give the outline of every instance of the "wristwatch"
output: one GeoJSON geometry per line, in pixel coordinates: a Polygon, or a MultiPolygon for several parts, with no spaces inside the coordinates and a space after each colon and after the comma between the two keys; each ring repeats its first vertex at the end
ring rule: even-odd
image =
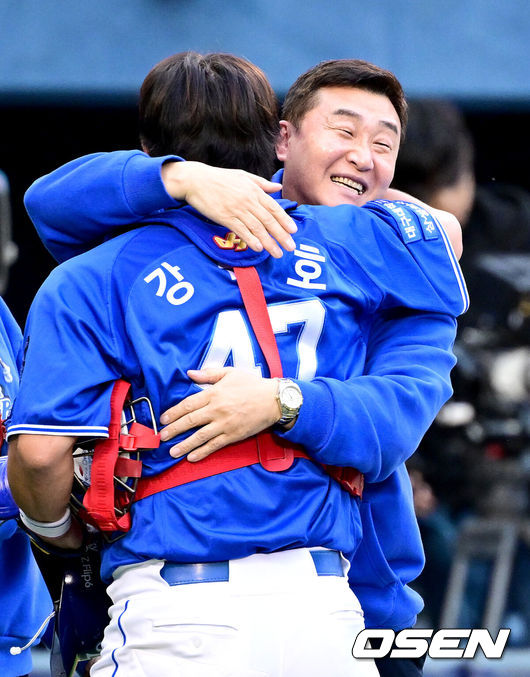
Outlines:
{"type": "Polygon", "coordinates": [[[287,378],[278,378],[278,389],[276,397],[280,410],[281,416],[277,423],[279,425],[284,425],[294,420],[298,415],[303,402],[303,396],[300,388],[297,383],[287,378]]]}

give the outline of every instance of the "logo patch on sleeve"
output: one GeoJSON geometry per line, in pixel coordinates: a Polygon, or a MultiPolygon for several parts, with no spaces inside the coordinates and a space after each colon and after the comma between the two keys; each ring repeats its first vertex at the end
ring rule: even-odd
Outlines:
{"type": "Polygon", "coordinates": [[[437,226],[434,217],[426,210],[418,205],[411,203],[407,203],[407,207],[413,211],[418,215],[421,228],[425,239],[430,240],[438,239],[439,235],[437,226]]]}
{"type": "Polygon", "coordinates": [[[411,243],[423,239],[421,231],[413,216],[404,207],[397,203],[385,202],[384,205],[393,215],[400,229],[402,237],[405,243],[411,243]]]}

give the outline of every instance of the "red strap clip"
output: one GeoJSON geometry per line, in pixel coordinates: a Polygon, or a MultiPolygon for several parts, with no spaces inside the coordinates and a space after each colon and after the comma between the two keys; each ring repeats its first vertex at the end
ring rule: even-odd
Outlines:
{"type": "Polygon", "coordinates": [[[128,487],[118,488],[120,477],[140,478],[141,474],[141,461],[119,456],[121,451],[132,452],[145,448],[158,448],[161,439],[150,429],[136,422],[132,423],[128,435],[121,434],[121,419],[124,406],[130,390],[130,384],[120,379],[115,384],[111,396],[111,413],[109,427],[109,437],[96,445],[91,470],[91,483],[84,497],[83,504],[83,518],[103,531],[129,531],[131,524],[131,514],[125,510],[132,503],[134,491],[128,487]]]}
{"type": "Polygon", "coordinates": [[[294,460],[294,456],[293,449],[282,445],[275,436],[268,431],[264,431],[256,437],[259,461],[263,468],[271,472],[278,472],[290,468],[294,460]]]}
{"type": "Polygon", "coordinates": [[[119,434],[119,446],[121,451],[130,452],[134,452],[140,449],[158,448],[160,442],[160,438],[152,429],[135,421],[131,425],[128,434],[119,434]]]}
{"type": "Polygon", "coordinates": [[[362,495],[364,487],[364,475],[358,470],[354,468],[325,465],[323,466],[326,472],[342,486],[342,488],[352,495],[362,498],[362,495]]]}

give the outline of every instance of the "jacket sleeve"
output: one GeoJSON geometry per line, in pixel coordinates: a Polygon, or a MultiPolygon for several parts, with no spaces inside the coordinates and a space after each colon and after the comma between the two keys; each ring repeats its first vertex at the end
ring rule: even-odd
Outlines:
{"type": "Polygon", "coordinates": [[[383,481],[413,453],[442,406],[452,394],[450,373],[456,361],[452,350],[456,333],[456,317],[467,309],[468,299],[462,275],[443,230],[428,213],[407,204],[380,201],[360,210],[349,207],[355,228],[350,228],[342,239],[354,237],[349,247],[356,255],[367,275],[380,293],[378,304],[372,315],[370,327],[365,333],[366,357],[362,371],[343,382],[319,376],[310,382],[299,382],[305,400],[295,425],[285,436],[293,442],[303,444],[317,461],[327,464],[354,467],[363,472],[369,482],[383,481]],[[361,241],[363,233],[369,235],[361,241]]]}
{"type": "Polygon", "coordinates": [[[354,467],[364,473],[367,481],[376,482],[384,480],[402,463],[411,456],[442,406],[452,394],[450,372],[456,361],[452,351],[456,330],[456,320],[448,314],[406,311],[401,310],[387,313],[377,318],[372,328],[364,374],[343,382],[329,378],[316,378],[310,382],[298,381],[304,396],[304,402],[296,423],[291,430],[280,435],[292,442],[302,444],[317,461],[327,464],[354,467]]]}
{"type": "Polygon", "coordinates": [[[152,213],[179,205],[165,190],[160,173],[162,165],[169,160],[181,160],[175,156],[151,157],[139,150],[92,154],[79,158],[36,180],[26,192],[24,200],[27,211],[43,243],[58,262],[62,262],[95,246],[118,233],[125,227],[152,213]]]}

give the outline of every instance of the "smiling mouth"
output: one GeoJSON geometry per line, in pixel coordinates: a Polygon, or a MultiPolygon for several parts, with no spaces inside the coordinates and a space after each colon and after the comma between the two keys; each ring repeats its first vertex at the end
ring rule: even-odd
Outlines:
{"type": "Polygon", "coordinates": [[[361,195],[366,191],[366,187],[360,183],[349,178],[340,176],[331,176],[331,181],[338,184],[343,185],[350,189],[354,191],[359,195],[361,195]]]}

